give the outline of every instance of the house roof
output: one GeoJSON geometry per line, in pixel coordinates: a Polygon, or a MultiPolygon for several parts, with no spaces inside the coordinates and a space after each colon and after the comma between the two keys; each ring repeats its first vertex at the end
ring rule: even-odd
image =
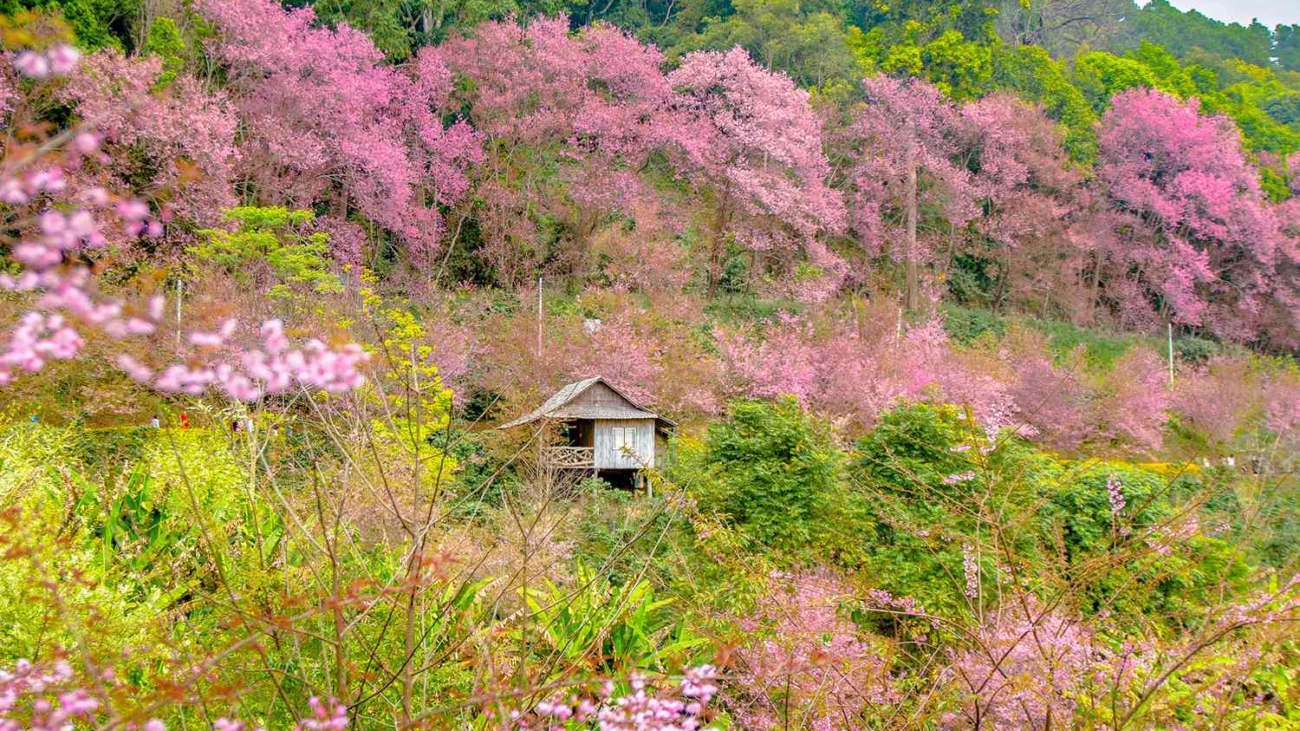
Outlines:
{"type": "Polygon", "coordinates": [[[675,426],[674,422],[639,405],[616,387],[601,377],[597,376],[567,384],[532,412],[498,427],[500,429],[508,429],[543,419],[567,420],[574,419],[654,419],[662,426],[675,426]],[[622,402],[599,404],[576,402],[578,397],[596,384],[602,384],[619,396],[622,402]]]}

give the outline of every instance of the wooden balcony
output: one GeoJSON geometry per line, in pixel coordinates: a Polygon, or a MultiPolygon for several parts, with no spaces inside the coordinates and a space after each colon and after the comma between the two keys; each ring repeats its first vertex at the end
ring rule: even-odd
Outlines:
{"type": "Polygon", "coordinates": [[[552,469],[574,469],[593,470],[595,466],[595,450],[591,447],[563,446],[552,446],[542,448],[542,460],[545,466],[552,469]]]}

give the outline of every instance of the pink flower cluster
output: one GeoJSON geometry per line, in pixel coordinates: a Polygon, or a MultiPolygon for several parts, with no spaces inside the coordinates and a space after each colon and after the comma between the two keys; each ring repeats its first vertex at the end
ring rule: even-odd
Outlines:
{"type": "Polygon", "coordinates": [[[862,715],[873,707],[897,702],[901,696],[889,677],[886,657],[861,634],[842,607],[853,595],[840,578],[828,573],[806,573],[794,575],[779,573],[770,578],[787,585],[775,587],[758,610],[740,620],[740,627],[751,640],[736,650],[737,664],[734,681],[728,685],[724,701],[739,729],[765,731],[787,728],[787,719],[800,718],[799,727],[833,731],[859,728],[862,715]]]}
{"type": "Polygon", "coordinates": [[[1117,517],[1122,513],[1126,506],[1126,500],[1122,491],[1122,486],[1118,478],[1112,474],[1107,476],[1106,486],[1108,499],[1112,514],[1117,517]]]}
{"type": "Polygon", "coordinates": [[[60,44],[43,51],[27,50],[19,53],[14,60],[14,66],[19,73],[30,78],[40,79],[55,75],[62,75],[71,71],[77,64],[81,56],[80,52],[71,45],[60,44]]]}
{"type": "Polygon", "coordinates": [[[20,660],[11,671],[0,670],[0,731],[65,731],[77,720],[87,720],[98,709],[99,704],[85,689],[59,690],[72,678],[73,670],[67,662],[61,661],[48,669],[39,669],[28,661],[20,660]]]}
{"type": "Polygon", "coordinates": [[[349,719],[346,706],[332,699],[329,703],[322,702],[320,698],[313,696],[308,701],[312,713],[312,717],[301,720],[298,727],[299,731],[344,731],[349,723],[349,719]]]}
{"type": "Polygon", "coordinates": [[[539,701],[529,713],[513,712],[511,716],[516,728],[535,727],[552,731],[562,731],[567,721],[595,722],[601,731],[698,731],[703,728],[703,715],[709,703],[719,691],[715,681],[718,672],[713,666],[706,664],[686,670],[674,693],[657,693],[644,677],[632,677],[630,694],[614,697],[614,683],[605,682],[598,699],[571,697],[539,701]]]}
{"type": "MultiPolygon", "coordinates": [[[[290,349],[280,320],[267,320],[261,327],[261,347],[239,351],[232,358],[197,367],[180,364],[170,365],[155,377],[151,370],[127,356],[120,356],[118,363],[133,379],[164,392],[198,395],[214,387],[236,400],[255,401],[268,394],[283,393],[296,386],[339,394],[355,389],[365,382],[362,369],[369,356],[359,345],[349,344],[340,349],[331,349],[319,340],[310,340],[303,349],[290,349]]],[[[191,333],[191,341],[204,347],[221,348],[238,327],[237,321],[229,320],[217,333],[191,333]]]]}
{"type": "MultiPolygon", "coordinates": [[[[12,670],[0,670],[0,731],[69,731],[77,725],[97,726],[96,713],[103,705],[94,692],[75,686],[73,667],[65,661],[60,661],[48,668],[40,668],[25,660],[19,660],[12,670]]],[[[297,731],[345,731],[349,723],[346,706],[333,700],[327,704],[314,696],[308,701],[312,715],[299,721],[297,731]]],[[[219,717],[212,725],[214,731],[246,731],[245,722],[219,717]]],[[[166,731],[166,725],[157,718],[144,722],[143,731],[166,731]]],[[[104,674],[106,678],[113,678],[110,670],[104,674]]]]}
{"type": "Polygon", "coordinates": [[[1060,610],[1046,607],[1033,596],[1007,602],[976,631],[971,648],[951,653],[951,668],[946,672],[966,700],[961,713],[944,717],[942,727],[948,729],[981,728],[1039,731],[1059,726],[1065,728],[1077,702],[1075,690],[1091,676],[1093,647],[1092,634],[1084,625],[1060,610]]]}
{"type": "Polygon", "coordinates": [[[963,556],[964,594],[967,598],[973,601],[978,599],[980,595],[980,567],[978,557],[973,546],[969,544],[963,544],[962,548],[963,556]]]}
{"type": "MultiPolygon", "coordinates": [[[[237,119],[225,94],[184,73],[160,87],[160,77],[164,75],[162,57],[152,54],[130,57],[115,49],[95,51],[56,91],[58,99],[74,105],[79,115],[95,131],[84,133],[77,139],[103,146],[103,154],[92,157],[80,175],[126,184],[144,168],[149,172],[150,190],[167,199],[168,213],[185,219],[200,227],[219,225],[222,210],[239,204],[232,185],[235,161],[243,159],[236,150],[237,119]]],[[[161,222],[155,221],[148,226],[150,235],[162,234],[161,222]]],[[[183,230],[172,231],[176,239],[188,236],[183,230]]],[[[148,213],[144,203],[132,202],[148,213]]]]}

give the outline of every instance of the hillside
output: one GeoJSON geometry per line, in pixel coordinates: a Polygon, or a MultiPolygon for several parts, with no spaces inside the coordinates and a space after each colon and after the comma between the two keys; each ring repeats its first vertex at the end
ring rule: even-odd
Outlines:
{"type": "Polygon", "coordinates": [[[0,198],[6,223],[0,398],[0,729],[596,729],[1270,730],[1300,727],[1300,482],[1300,24],[1241,27],[1153,0],[794,3],[770,0],[449,3],[431,0],[0,0],[0,120],[6,131],[0,198]]]}

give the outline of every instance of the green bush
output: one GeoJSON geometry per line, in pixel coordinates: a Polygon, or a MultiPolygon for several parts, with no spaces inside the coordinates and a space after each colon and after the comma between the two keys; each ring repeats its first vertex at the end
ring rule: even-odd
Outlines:
{"type": "Polygon", "coordinates": [[[1124,462],[1065,462],[1018,438],[989,443],[968,413],[949,405],[908,405],[884,414],[875,429],[860,440],[848,472],[873,508],[875,537],[862,566],[878,587],[916,599],[932,611],[958,615],[973,608],[966,594],[964,546],[980,553],[981,590],[987,602],[1005,576],[998,575],[1010,554],[1020,566],[1020,580],[1045,597],[1066,591],[1080,607],[1090,612],[1108,611],[1127,620],[1156,619],[1171,625],[1190,622],[1212,602],[1219,581],[1244,582],[1249,569],[1242,555],[1221,539],[1197,535],[1186,541],[1170,537],[1187,518],[1201,514],[1205,507],[1191,501],[1204,487],[1188,476],[1167,478],[1154,471],[1124,462]],[[1107,482],[1115,479],[1124,505],[1114,511],[1107,482]],[[995,541],[991,533],[992,525],[999,526],[995,541]]]}
{"type": "Polygon", "coordinates": [[[1205,363],[1212,357],[1221,353],[1223,349],[1220,344],[1212,340],[1190,336],[1184,336],[1175,340],[1175,352],[1180,362],[1200,365],[1205,363]]]}
{"type": "Polygon", "coordinates": [[[1120,335],[1112,335],[1100,330],[1081,328],[1067,322],[1056,321],[1030,320],[1033,327],[1048,336],[1050,348],[1060,357],[1072,352],[1082,346],[1089,364],[1104,368],[1108,368],[1131,348],[1136,338],[1132,336],[1120,335]]]}
{"type": "Polygon", "coordinates": [[[1007,323],[1005,319],[988,310],[953,306],[944,307],[944,329],[953,340],[964,345],[970,343],[985,333],[991,333],[999,338],[1006,333],[1007,323]]]}
{"type": "Polygon", "coordinates": [[[792,397],[773,402],[743,401],[734,403],[726,420],[710,425],[703,445],[697,449],[683,448],[675,480],[694,496],[702,513],[717,515],[725,524],[734,525],[754,546],[777,553],[785,561],[825,560],[851,563],[870,535],[863,507],[844,483],[844,453],[831,442],[829,426],[806,413],[792,397]]]}

